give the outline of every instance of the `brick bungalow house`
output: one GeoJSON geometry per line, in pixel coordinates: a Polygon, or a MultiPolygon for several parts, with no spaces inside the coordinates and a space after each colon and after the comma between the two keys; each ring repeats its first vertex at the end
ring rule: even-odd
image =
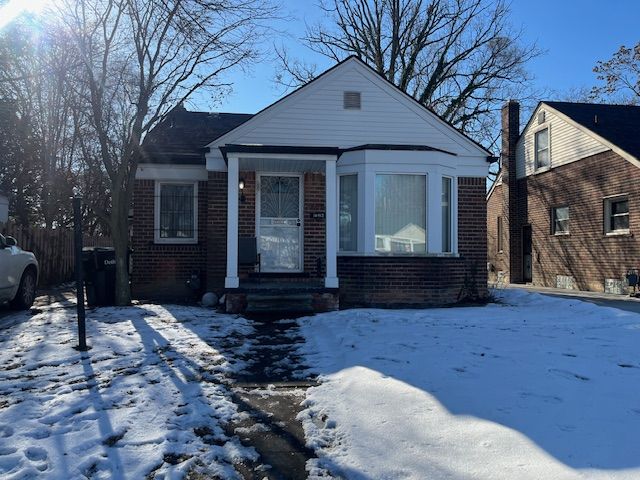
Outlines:
{"type": "Polygon", "coordinates": [[[235,312],[260,307],[260,300],[300,302],[318,311],[362,304],[381,306],[451,304],[466,296],[486,296],[486,225],[485,182],[491,154],[415,101],[355,57],[349,57],[312,81],[254,115],[190,112],[179,106],[147,137],[145,153],[136,175],[132,229],[133,263],[132,284],[134,295],[141,297],[177,297],[185,294],[187,279],[196,274],[205,288],[225,295],[227,310],[235,312]],[[245,264],[247,242],[256,246],[260,265],[245,264]]]}
{"type": "Polygon", "coordinates": [[[539,103],[521,134],[519,130],[519,104],[513,101],[504,106],[502,112],[502,164],[497,180],[488,193],[488,250],[490,279],[495,279],[501,271],[507,281],[553,287],[622,293],[627,272],[640,266],[640,240],[634,237],[640,230],[640,106],[631,106],[543,101],[539,103]]]}

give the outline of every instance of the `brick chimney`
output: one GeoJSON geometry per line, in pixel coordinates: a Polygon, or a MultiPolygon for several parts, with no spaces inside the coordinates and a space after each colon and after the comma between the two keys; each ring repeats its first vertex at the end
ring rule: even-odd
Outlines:
{"type": "Polygon", "coordinates": [[[522,250],[521,235],[522,225],[520,225],[518,207],[518,190],[516,174],[516,147],[520,132],[520,103],[514,100],[510,100],[502,107],[501,116],[501,154],[500,159],[502,174],[503,210],[502,214],[505,238],[504,243],[505,253],[509,259],[509,282],[518,282],[522,280],[522,250]]]}

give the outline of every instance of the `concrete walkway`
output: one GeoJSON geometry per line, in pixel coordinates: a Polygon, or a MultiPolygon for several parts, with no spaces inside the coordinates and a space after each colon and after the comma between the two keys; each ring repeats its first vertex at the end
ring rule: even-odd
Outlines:
{"type": "Polygon", "coordinates": [[[251,344],[250,352],[242,359],[249,362],[249,366],[232,379],[230,386],[233,393],[233,399],[242,415],[240,421],[228,427],[230,435],[237,435],[243,444],[255,448],[259,455],[257,461],[234,466],[245,480],[295,480],[307,478],[306,462],[315,457],[314,451],[305,446],[304,430],[296,417],[302,409],[301,403],[305,398],[307,388],[316,385],[315,379],[306,377],[304,373],[305,368],[295,351],[295,344],[304,341],[297,333],[298,325],[294,320],[254,320],[255,333],[237,340],[251,344]]]}
{"type": "Polygon", "coordinates": [[[597,305],[619,309],[635,313],[640,313],[640,298],[630,297],[626,295],[608,294],[599,292],[595,292],[571,290],[520,284],[511,284],[506,288],[517,288],[548,295],[571,299],[576,299],[589,302],[597,305]]]}

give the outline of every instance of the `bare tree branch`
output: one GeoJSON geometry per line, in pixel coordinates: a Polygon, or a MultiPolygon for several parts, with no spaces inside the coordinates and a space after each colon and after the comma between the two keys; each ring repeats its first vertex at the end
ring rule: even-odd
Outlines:
{"type": "Polygon", "coordinates": [[[94,205],[95,214],[101,218],[108,214],[112,238],[116,249],[117,303],[126,305],[130,300],[126,258],[129,232],[128,216],[142,143],[148,132],[161,122],[175,105],[187,101],[196,90],[221,88],[225,84],[224,75],[230,70],[250,63],[259,54],[258,41],[267,31],[266,21],[275,17],[277,10],[268,0],[61,0],[58,5],[58,19],[72,41],[70,46],[82,63],[73,70],[71,80],[81,101],[75,106],[77,131],[81,132],[79,143],[88,175],[103,179],[97,183],[109,192],[109,205],[94,205]]]}
{"type": "MultiPolygon", "coordinates": [[[[457,128],[486,144],[490,144],[494,136],[497,117],[502,102],[510,98],[521,98],[527,96],[531,77],[526,70],[527,62],[542,53],[535,44],[526,44],[522,39],[521,33],[510,26],[508,4],[503,0],[320,0],[326,20],[308,27],[302,42],[314,52],[337,62],[350,55],[356,55],[393,83],[439,114],[457,128]]],[[[285,48],[279,48],[278,55],[283,72],[276,77],[276,82],[288,88],[302,85],[315,76],[317,66],[291,58],[285,48]]]]}

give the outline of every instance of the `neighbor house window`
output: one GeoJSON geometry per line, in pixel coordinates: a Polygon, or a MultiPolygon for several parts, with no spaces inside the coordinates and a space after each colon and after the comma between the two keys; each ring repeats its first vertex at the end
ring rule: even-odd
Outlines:
{"type": "Polygon", "coordinates": [[[561,207],[552,208],[551,217],[551,226],[552,234],[556,235],[569,234],[569,206],[565,206],[561,207]]]}
{"type": "Polygon", "coordinates": [[[442,209],[442,252],[452,252],[452,179],[448,177],[442,177],[442,197],[441,201],[442,209]]]}
{"type": "Polygon", "coordinates": [[[544,168],[549,167],[550,163],[549,144],[549,130],[550,129],[546,128],[535,133],[535,168],[536,170],[544,168]]]}
{"type": "Polygon", "coordinates": [[[156,184],[156,202],[155,241],[162,243],[197,243],[197,182],[183,183],[160,183],[156,184]]]}
{"type": "Polygon", "coordinates": [[[357,251],[357,217],[358,203],[357,199],[358,195],[357,175],[343,175],[339,177],[339,251],[357,251]]]}
{"type": "Polygon", "coordinates": [[[497,248],[498,252],[502,252],[503,250],[503,220],[501,216],[497,216],[497,248]]]}
{"type": "Polygon", "coordinates": [[[379,252],[406,253],[426,253],[426,175],[386,174],[377,174],[375,186],[375,249],[379,252]]]}
{"type": "Polygon", "coordinates": [[[628,196],[618,196],[605,199],[604,206],[605,232],[610,234],[619,233],[625,233],[629,231],[629,215],[628,196]]]}

